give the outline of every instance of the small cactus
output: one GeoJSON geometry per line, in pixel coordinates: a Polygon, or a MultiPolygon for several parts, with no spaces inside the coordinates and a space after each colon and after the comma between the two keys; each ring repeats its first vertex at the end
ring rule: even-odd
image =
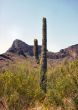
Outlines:
{"type": "Polygon", "coordinates": [[[34,56],[37,63],[38,63],[39,58],[38,55],[38,40],[36,39],[34,39],[34,56]]]}
{"type": "Polygon", "coordinates": [[[45,92],[46,92],[47,80],[46,71],[47,73],[47,29],[46,18],[43,18],[43,19],[42,23],[43,21],[42,28],[42,46],[41,59],[41,74],[40,83],[41,89],[45,92]]]}

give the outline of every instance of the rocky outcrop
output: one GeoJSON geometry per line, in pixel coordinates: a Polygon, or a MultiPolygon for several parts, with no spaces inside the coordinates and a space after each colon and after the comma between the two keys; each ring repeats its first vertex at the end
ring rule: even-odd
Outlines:
{"type": "MultiPolygon", "coordinates": [[[[15,54],[26,56],[26,55],[33,56],[33,46],[31,45],[29,45],[24,42],[20,40],[16,39],[13,43],[11,47],[7,52],[17,53],[15,54]]],[[[38,49],[39,53],[38,51],[39,55],[41,52],[41,46],[37,47],[40,49],[38,49]]]]}
{"type": "Polygon", "coordinates": [[[51,59],[60,59],[68,57],[74,59],[78,57],[78,44],[74,45],[73,45],[67,48],[63,49],[62,49],[58,52],[54,53],[52,52],[48,52],[48,58],[51,59]]]}

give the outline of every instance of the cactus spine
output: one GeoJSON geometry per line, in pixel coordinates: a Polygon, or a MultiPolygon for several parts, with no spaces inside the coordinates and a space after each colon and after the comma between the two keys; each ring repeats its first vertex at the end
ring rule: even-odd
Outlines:
{"type": "Polygon", "coordinates": [[[43,22],[42,27],[42,46],[41,59],[41,74],[40,83],[41,89],[45,92],[46,92],[47,80],[46,71],[47,73],[47,29],[46,18],[43,18],[42,24],[43,22]]]}
{"type": "Polygon", "coordinates": [[[38,55],[38,40],[36,39],[34,39],[34,56],[37,63],[38,63],[38,58],[39,60],[38,55]]]}

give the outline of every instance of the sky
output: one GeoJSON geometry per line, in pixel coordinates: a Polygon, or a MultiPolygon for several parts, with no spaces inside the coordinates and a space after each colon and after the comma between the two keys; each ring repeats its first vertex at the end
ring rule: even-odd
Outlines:
{"type": "Polygon", "coordinates": [[[59,51],[59,50],[75,44],[78,44],[78,0],[0,0],[0,53],[4,53],[12,44],[15,39],[19,39],[25,42],[30,45],[33,45],[33,42],[34,38],[37,38],[40,46],[42,42],[42,18],[45,17],[46,17],[47,21],[47,42],[48,50],[55,52],[59,51]]]}

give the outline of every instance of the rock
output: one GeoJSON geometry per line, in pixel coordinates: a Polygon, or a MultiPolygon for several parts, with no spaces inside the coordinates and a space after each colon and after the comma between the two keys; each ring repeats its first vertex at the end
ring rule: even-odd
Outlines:
{"type": "MultiPolygon", "coordinates": [[[[15,39],[11,47],[7,52],[8,52],[17,53],[15,54],[26,56],[26,55],[33,56],[33,46],[31,45],[29,45],[24,42],[20,40],[16,39],[16,41],[15,39]]],[[[40,55],[41,51],[41,46],[39,46],[39,47],[38,51],[39,50],[38,52],[40,55]]]]}

